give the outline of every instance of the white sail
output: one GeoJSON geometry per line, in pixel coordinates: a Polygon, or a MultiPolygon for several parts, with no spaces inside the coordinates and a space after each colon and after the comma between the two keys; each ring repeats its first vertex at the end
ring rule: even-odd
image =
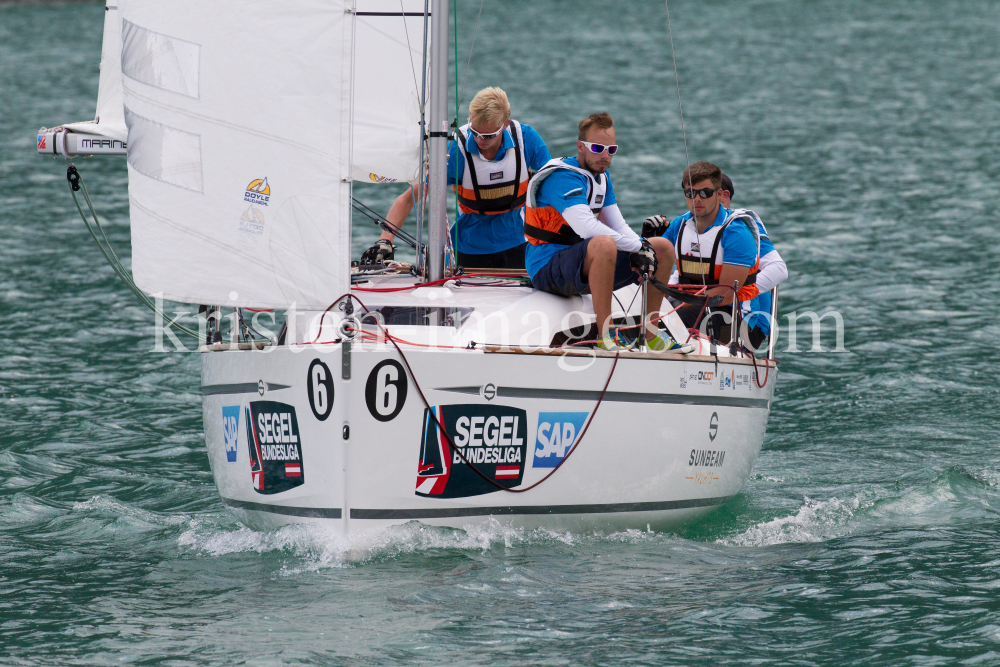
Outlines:
{"type": "Polygon", "coordinates": [[[355,9],[353,1],[295,0],[277,5],[269,2],[121,0],[122,70],[128,153],[134,277],[140,288],[176,301],[271,308],[323,308],[349,288],[350,234],[350,182],[355,173],[412,181],[418,171],[419,109],[408,52],[395,44],[392,23],[406,24],[418,53],[413,56],[419,83],[422,17],[400,17],[400,3],[368,1],[375,9],[355,9]],[[406,56],[406,92],[384,88],[379,103],[371,81],[387,87],[395,80],[384,72],[401,54],[406,56]],[[375,57],[359,41],[363,35],[389,56],[375,57]],[[351,162],[352,116],[356,130],[354,169],[351,162]]]}
{"type": "Polygon", "coordinates": [[[94,120],[70,123],[40,131],[38,135],[38,151],[45,154],[80,155],[112,154],[121,155],[125,153],[127,130],[124,120],[122,93],[120,24],[116,0],[106,1],[97,107],[94,120]]]}
{"type": "Polygon", "coordinates": [[[419,176],[420,122],[424,24],[424,0],[357,0],[355,14],[354,45],[353,133],[352,179],[366,182],[415,182],[419,176]]]}

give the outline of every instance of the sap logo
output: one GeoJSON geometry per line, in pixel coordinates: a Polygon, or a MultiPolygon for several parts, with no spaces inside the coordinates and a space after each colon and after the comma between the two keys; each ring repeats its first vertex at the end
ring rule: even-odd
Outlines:
{"type": "Polygon", "coordinates": [[[224,406],[222,409],[223,431],[226,454],[228,462],[236,462],[237,456],[238,430],[239,426],[240,406],[224,406]]]}
{"type": "Polygon", "coordinates": [[[585,412],[540,412],[533,458],[533,468],[554,468],[562,461],[575,442],[582,428],[589,413],[585,412]]]}
{"type": "Polygon", "coordinates": [[[254,179],[246,188],[244,199],[247,202],[264,206],[268,206],[270,191],[269,185],[266,177],[263,179],[254,179]]]}
{"type": "Polygon", "coordinates": [[[502,180],[504,173],[502,171],[500,172],[496,172],[490,173],[490,181],[502,180]]]}

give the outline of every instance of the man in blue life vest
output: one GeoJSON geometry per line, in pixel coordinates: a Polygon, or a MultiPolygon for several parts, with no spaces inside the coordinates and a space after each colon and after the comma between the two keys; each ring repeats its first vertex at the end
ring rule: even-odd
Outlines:
{"type": "MultiPolygon", "coordinates": [[[[524,269],[525,244],[523,232],[525,194],[530,176],[552,159],[545,143],[533,128],[510,118],[510,106],[506,93],[500,88],[490,87],[479,91],[469,104],[469,123],[458,129],[457,140],[449,144],[447,182],[457,191],[460,213],[451,231],[459,266],[471,268],[524,269]]],[[[421,188],[413,186],[395,200],[386,217],[391,225],[400,229],[421,194],[421,188]]],[[[378,263],[394,257],[393,234],[384,230],[378,241],[362,255],[361,263],[378,263]]]]}
{"type": "MultiPolygon", "coordinates": [[[[787,266],[769,239],[768,232],[760,219],[755,217],[755,222],[758,229],[760,242],[759,267],[754,283],[745,284],[740,292],[741,304],[747,326],[747,334],[748,340],[744,341],[755,352],[762,351],[762,343],[769,337],[772,296],[771,290],[788,277],[787,266]]],[[[656,215],[645,218],[642,229],[642,237],[662,236],[669,224],[664,216],[656,215]]],[[[721,173],[721,185],[720,202],[723,209],[732,210],[731,202],[735,192],[735,187],[730,177],[721,173]]],[[[671,285],[681,282],[676,268],[670,280],[671,285]]],[[[680,217],[686,220],[693,215],[689,212],[680,217]]]]}
{"type": "MultiPolygon", "coordinates": [[[[526,251],[526,267],[535,288],[563,296],[591,294],[598,330],[598,347],[611,350],[626,346],[622,337],[610,335],[612,291],[637,282],[640,274],[652,273],[662,282],[669,280],[674,260],[673,245],[662,238],[643,240],[629,227],[618,208],[608,169],[618,148],[612,117],[606,113],[595,113],[579,123],[577,157],[553,159],[530,180],[523,233],[529,244],[526,251]]],[[[647,320],[642,326],[648,348],[656,352],[681,347],[647,320]]],[[[651,286],[648,290],[647,312],[650,319],[655,317],[664,294],[651,286]]]]}
{"type": "MultiPolygon", "coordinates": [[[[744,218],[731,219],[729,210],[722,205],[722,172],[716,165],[706,162],[695,162],[684,171],[681,182],[689,212],[672,220],[661,237],[671,242],[677,250],[677,283],[688,285],[706,284],[708,295],[723,295],[723,307],[705,309],[705,316],[698,322],[700,307],[684,304],[676,312],[688,328],[713,324],[713,337],[722,342],[728,342],[730,335],[729,325],[723,323],[731,310],[734,297],[732,286],[735,281],[748,300],[757,294],[749,294],[748,288],[756,283],[759,261],[758,234],[744,218]]],[[[650,227],[651,217],[644,221],[644,232],[650,227]]]]}

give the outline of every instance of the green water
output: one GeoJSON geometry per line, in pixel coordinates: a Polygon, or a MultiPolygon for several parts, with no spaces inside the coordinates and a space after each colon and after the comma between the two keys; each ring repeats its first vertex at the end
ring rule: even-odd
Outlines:
{"type": "MultiPolygon", "coordinates": [[[[737,203],[758,210],[791,271],[781,294],[781,313],[837,310],[844,318],[846,352],[813,352],[805,320],[799,326],[799,353],[780,341],[781,375],[761,458],[746,489],[709,519],[678,534],[624,533],[604,536],[511,530],[501,524],[459,532],[411,525],[348,542],[314,528],[255,533],[237,524],[218,499],[203,447],[197,354],[152,354],[152,318],[113,276],[76,216],[60,162],[35,155],[34,132],[39,126],[93,117],[103,11],[99,5],[0,6],[0,339],[0,665],[684,664],[1000,664],[1000,471],[996,409],[998,386],[993,349],[998,339],[1000,4],[982,1],[674,0],[671,5],[690,156],[719,163],[737,182],[737,203]]],[[[612,169],[619,202],[628,220],[680,212],[679,177],[684,161],[663,5],[656,2],[485,2],[464,99],[486,84],[506,87],[518,118],[539,130],[556,155],[572,150],[575,123],[584,113],[607,108],[616,118],[621,149],[612,169]]],[[[126,170],[121,158],[79,160],[115,245],[128,256],[126,170]]],[[[459,50],[463,69],[480,3],[461,0],[459,50]]],[[[355,193],[383,211],[400,188],[366,186],[355,193]]],[[[357,221],[355,248],[364,248],[376,235],[357,221]]]]}

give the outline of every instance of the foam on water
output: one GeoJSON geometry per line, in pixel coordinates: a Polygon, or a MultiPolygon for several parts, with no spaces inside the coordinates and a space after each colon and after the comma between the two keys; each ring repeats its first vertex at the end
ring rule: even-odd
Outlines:
{"type": "Polygon", "coordinates": [[[846,499],[832,498],[820,501],[805,498],[804,503],[794,514],[765,521],[751,527],[738,535],[719,539],[718,543],[734,546],[757,547],[789,543],[818,542],[836,538],[848,534],[857,524],[856,516],[859,510],[870,507],[875,503],[876,497],[870,493],[861,493],[846,499]]]}

